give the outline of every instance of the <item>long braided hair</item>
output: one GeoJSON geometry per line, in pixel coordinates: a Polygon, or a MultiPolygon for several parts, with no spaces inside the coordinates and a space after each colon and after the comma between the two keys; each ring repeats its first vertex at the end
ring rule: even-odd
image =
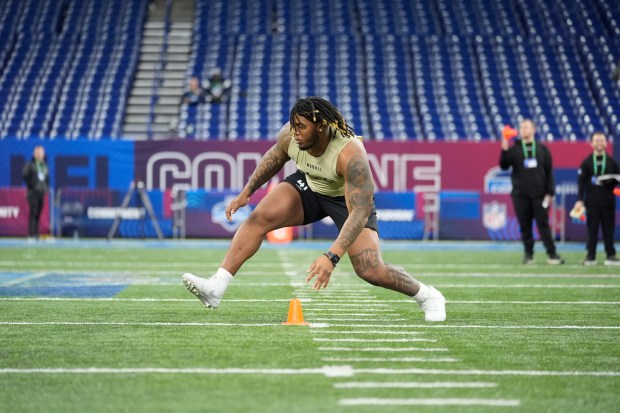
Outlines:
{"type": "Polygon", "coordinates": [[[328,101],[320,97],[315,96],[311,96],[306,98],[302,98],[297,101],[291,110],[290,117],[290,122],[291,130],[294,130],[295,116],[301,116],[311,121],[316,125],[320,124],[330,126],[340,131],[343,136],[351,138],[355,136],[354,132],[351,126],[347,124],[345,119],[337,108],[328,101]]]}

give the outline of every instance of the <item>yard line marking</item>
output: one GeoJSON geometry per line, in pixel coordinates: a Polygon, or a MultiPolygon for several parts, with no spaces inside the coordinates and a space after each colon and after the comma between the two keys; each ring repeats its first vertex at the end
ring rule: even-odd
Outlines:
{"type": "MultiPolygon", "coordinates": [[[[0,301],[90,301],[95,302],[99,301],[106,302],[114,301],[123,302],[182,302],[196,302],[196,300],[192,298],[183,299],[177,298],[124,298],[104,297],[88,298],[82,297],[78,298],[72,297],[0,297],[0,301]]],[[[227,299],[226,302],[290,302],[290,299],[227,299]]],[[[309,302],[305,299],[301,299],[302,302],[309,302]]]]}
{"type": "Polygon", "coordinates": [[[413,368],[394,369],[386,368],[360,368],[354,370],[354,373],[367,374],[417,374],[440,375],[482,376],[488,375],[491,376],[516,376],[549,377],[564,377],[583,376],[606,377],[620,377],[620,371],[551,371],[529,370],[479,370],[473,369],[469,370],[447,369],[435,369],[413,368]]]}
{"type": "Polygon", "coordinates": [[[388,331],[376,330],[354,331],[337,331],[323,330],[325,329],[319,330],[314,330],[314,329],[310,331],[313,333],[336,334],[373,334],[382,335],[380,334],[389,335],[413,335],[424,334],[424,332],[414,331],[415,332],[405,331],[388,331]]]}
{"type": "Polygon", "coordinates": [[[518,288],[537,288],[541,289],[545,288],[556,289],[567,289],[578,288],[582,289],[593,288],[620,288],[620,284],[568,284],[564,285],[542,284],[447,284],[435,283],[436,286],[442,288],[518,288]]]}
{"type": "Polygon", "coordinates": [[[620,305],[620,301],[613,301],[615,302],[607,301],[512,301],[490,300],[466,300],[462,301],[456,300],[450,300],[449,303],[458,304],[533,304],[544,305],[548,304],[563,305],[620,305]]]}
{"type": "Polygon", "coordinates": [[[445,357],[432,357],[428,358],[420,357],[345,357],[341,358],[337,357],[326,357],[321,359],[322,361],[329,362],[457,362],[461,361],[460,359],[445,357]]]}
{"type": "Polygon", "coordinates": [[[325,366],[321,368],[302,368],[298,369],[240,368],[94,368],[96,367],[87,368],[0,368],[0,375],[3,374],[219,374],[223,375],[230,374],[252,374],[275,375],[307,375],[309,374],[324,375],[328,377],[349,377],[353,375],[351,366],[325,366]]]}
{"type": "MultiPolygon", "coordinates": [[[[348,300],[329,302],[321,302],[313,298],[300,298],[300,301],[309,303],[307,309],[311,311],[339,311],[343,312],[352,311],[360,311],[353,308],[340,308],[343,307],[362,307],[375,312],[391,312],[395,311],[391,309],[367,308],[370,307],[386,307],[396,303],[405,303],[409,304],[413,302],[407,299],[403,300],[381,300],[382,304],[377,303],[363,304],[352,304],[345,302],[348,300]],[[311,309],[315,306],[320,307],[331,306],[327,308],[323,308],[311,309]],[[338,302],[338,306],[334,307],[338,302]]],[[[0,297],[0,301],[101,301],[154,302],[195,302],[195,299],[167,298],[130,298],[96,297],[91,298],[83,297],[0,297]]],[[[455,304],[512,304],[535,305],[620,305],[620,301],[523,301],[487,300],[447,300],[448,303],[455,304]]],[[[291,299],[226,299],[227,302],[289,302],[291,299]]],[[[242,284],[235,284],[236,287],[242,284]]]]}
{"type": "Polygon", "coordinates": [[[498,383],[488,382],[341,382],[333,384],[335,388],[348,389],[359,388],[363,389],[365,388],[369,389],[380,388],[404,388],[402,389],[411,388],[493,388],[498,387],[498,383]]]}
{"type": "Polygon", "coordinates": [[[282,323],[226,323],[204,322],[65,322],[61,321],[49,322],[30,322],[16,321],[14,322],[0,321],[0,325],[51,325],[79,326],[100,325],[123,326],[169,326],[173,327],[182,326],[230,326],[253,327],[263,327],[280,326],[282,323]]]}
{"type": "MultiPolygon", "coordinates": [[[[311,306],[317,303],[314,301],[307,306],[308,311],[321,312],[340,312],[347,313],[355,311],[360,311],[359,309],[351,308],[341,308],[337,307],[329,308],[320,308],[312,309],[311,306]]],[[[379,308],[375,309],[369,309],[365,312],[366,314],[375,313],[392,313],[395,311],[392,309],[387,309],[379,308]]]]}
{"type": "Polygon", "coordinates": [[[361,342],[366,343],[377,342],[386,343],[409,342],[436,342],[439,341],[435,339],[415,338],[410,338],[388,339],[368,339],[346,338],[341,339],[325,338],[313,338],[313,341],[320,342],[361,342]]]}
{"type": "Polygon", "coordinates": [[[403,369],[391,368],[354,368],[350,366],[344,365],[342,366],[324,366],[320,368],[301,368],[297,369],[289,368],[206,368],[156,368],[152,367],[136,368],[102,368],[98,367],[82,368],[0,368],[0,374],[129,374],[152,373],[175,374],[262,374],[283,375],[306,374],[321,374],[333,377],[348,377],[358,374],[378,374],[382,375],[405,374],[448,375],[473,376],[521,376],[544,377],[550,376],[561,377],[587,376],[602,377],[620,377],[620,371],[548,371],[526,370],[474,370],[440,369],[408,368],[403,369]]]}
{"type": "Polygon", "coordinates": [[[403,325],[367,324],[332,324],[328,327],[340,327],[363,328],[458,328],[463,328],[482,329],[486,328],[491,329],[578,329],[576,330],[582,329],[586,330],[590,329],[597,330],[615,330],[620,329],[620,326],[578,326],[574,325],[554,326],[526,325],[510,325],[506,326],[496,325],[456,325],[434,324],[407,324],[403,325]]]}
{"type": "Polygon", "coordinates": [[[433,406],[482,406],[505,407],[516,407],[520,406],[520,400],[498,399],[466,398],[411,398],[401,399],[379,398],[353,398],[349,399],[343,399],[339,400],[339,404],[343,406],[433,406]]]}
{"type": "MultiPolygon", "coordinates": [[[[355,318],[313,318],[313,320],[318,321],[355,321],[359,319],[355,318]]],[[[401,318],[393,318],[384,321],[391,321],[389,322],[396,321],[407,321],[407,319],[401,318]]],[[[377,318],[379,318],[378,315],[377,318]]]]}
{"type": "MultiPolygon", "coordinates": [[[[394,312],[395,313],[385,313],[387,312],[379,313],[366,312],[364,313],[354,313],[346,312],[348,313],[342,315],[350,316],[363,317],[394,317],[401,316],[401,315],[394,312]]],[[[322,313],[322,312],[318,310],[312,311],[309,310],[305,312],[309,315],[327,315],[322,313]]],[[[326,314],[329,315],[333,315],[331,314],[326,314]]]]}
{"type": "Polygon", "coordinates": [[[327,351],[350,352],[358,351],[363,352],[408,352],[412,351],[431,352],[446,352],[449,350],[446,348],[434,348],[412,347],[397,348],[391,347],[370,347],[365,348],[343,347],[319,347],[318,350],[321,351],[327,351]]]}

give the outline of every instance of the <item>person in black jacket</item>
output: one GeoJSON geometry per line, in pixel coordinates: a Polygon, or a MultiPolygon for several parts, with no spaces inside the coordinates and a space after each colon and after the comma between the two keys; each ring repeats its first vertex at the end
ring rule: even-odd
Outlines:
{"type": "Polygon", "coordinates": [[[604,175],[620,175],[620,169],[617,161],[606,153],[607,141],[606,135],[602,132],[594,132],[591,137],[592,154],[585,158],[581,164],[578,173],[578,199],[573,208],[577,209],[586,208],[586,219],[588,231],[587,255],[582,263],[587,266],[596,265],[596,254],[599,226],[602,230],[606,256],[605,265],[620,265],[620,261],[616,257],[616,251],[614,246],[615,214],[616,203],[614,189],[618,181],[614,178],[602,180],[596,179],[604,175]]]}
{"type": "Polygon", "coordinates": [[[501,169],[506,170],[512,167],[512,190],[511,195],[519,224],[524,250],[524,264],[533,264],[534,242],[532,227],[533,221],[535,219],[548,256],[547,263],[555,265],[564,263],[563,259],[557,254],[548,219],[549,206],[552,201],[555,192],[555,188],[551,154],[546,146],[536,142],[534,138],[536,129],[534,122],[530,119],[525,119],[520,123],[519,130],[520,139],[511,148],[508,139],[502,139],[502,149],[499,164],[501,169]]]}
{"type": "Polygon", "coordinates": [[[48,166],[45,159],[45,152],[43,146],[35,146],[32,160],[25,165],[23,169],[22,176],[27,188],[27,198],[29,206],[29,226],[28,231],[29,237],[38,238],[39,232],[39,223],[44,204],[44,200],[49,188],[49,173],[48,166]]]}

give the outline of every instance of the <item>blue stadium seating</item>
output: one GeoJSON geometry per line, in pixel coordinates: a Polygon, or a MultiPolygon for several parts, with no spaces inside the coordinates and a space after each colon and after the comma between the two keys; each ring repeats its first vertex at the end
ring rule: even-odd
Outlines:
{"type": "MultiPolygon", "coordinates": [[[[620,139],[620,85],[609,76],[620,59],[620,3],[612,0],[567,0],[559,3],[540,0],[433,0],[259,0],[249,3],[244,0],[196,0],[192,51],[186,75],[207,78],[216,67],[233,83],[229,100],[223,103],[181,108],[178,134],[189,139],[273,140],[298,96],[322,95],[338,106],[359,135],[378,140],[478,140],[498,138],[504,124],[516,124],[526,116],[537,121],[539,135],[548,140],[584,140],[596,129],[620,139]]],[[[120,137],[126,102],[136,65],[148,0],[3,0],[0,11],[0,136],[103,139],[120,137]]]]}

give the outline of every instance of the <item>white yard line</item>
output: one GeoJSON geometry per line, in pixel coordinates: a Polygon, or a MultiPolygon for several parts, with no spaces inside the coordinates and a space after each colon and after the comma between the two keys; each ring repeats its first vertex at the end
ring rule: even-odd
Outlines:
{"type": "Polygon", "coordinates": [[[436,342],[439,341],[435,339],[415,338],[408,338],[386,339],[370,339],[348,338],[337,339],[333,338],[313,338],[313,341],[318,342],[340,342],[363,343],[394,343],[417,342],[436,342]]]}
{"type": "MultiPolygon", "coordinates": [[[[397,325],[373,324],[336,324],[314,323],[310,322],[310,328],[329,328],[342,327],[365,328],[427,328],[480,329],[550,329],[573,330],[620,330],[620,326],[574,326],[569,325],[561,326],[512,325],[503,326],[491,325],[453,325],[431,324],[419,324],[413,325],[409,324],[397,325]]],[[[0,325],[73,325],[77,326],[84,325],[101,325],[136,326],[140,325],[149,326],[242,326],[253,327],[280,326],[280,323],[225,323],[203,322],[130,322],[86,321],[82,322],[64,321],[32,322],[28,321],[0,321],[0,325]]]]}
{"type": "Polygon", "coordinates": [[[166,368],[153,367],[133,368],[114,368],[96,367],[74,368],[0,368],[0,374],[154,374],[255,374],[278,375],[302,375],[311,374],[328,375],[332,377],[350,377],[357,374],[367,374],[390,375],[398,374],[411,375],[445,375],[468,376],[515,376],[540,377],[620,377],[620,371],[550,371],[528,370],[475,370],[441,369],[407,368],[402,369],[394,368],[354,368],[350,366],[326,366],[319,368],[301,368],[297,369],[287,368],[280,369],[274,368],[166,368]]]}
{"type": "Polygon", "coordinates": [[[420,332],[416,331],[413,332],[409,331],[394,331],[376,330],[350,331],[333,331],[325,329],[312,329],[311,332],[313,333],[328,334],[339,334],[356,335],[360,334],[387,335],[415,335],[424,334],[424,332],[420,332]]]}
{"type": "Polygon", "coordinates": [[[468,398],[407,398],[403,399],[377,398],[352,398],[350,399],[343,399],[339,400],[339,404],[343,406],[481,406],[504,407],[516,407],[520,406],[520,400],[496,399],[468,398]]]}
{"type": "Polygon", "coordinates": [[[342,352],[372,352],[376,353],[385,352],[446,352],[449,350],[446,348],[440,348],[408,347],[401,347],[397,348],[391,347],[367,347],[363,348],[349,347],[319,347],[318,349],[319,351],[342,352]]]}
{"type": "Polygon", "coordinates": [[[329,324],[328,327],[340,327],[363,328],[443,328],[466,329],[545,329],[590,330],[615,330],[620,329],[620,326],[585,326],[567,325],[559,326],[537,325],[458,325],[432,324],[414,324],[396,325],[374,324],[329,324]]]}
{"type": "Polygon", "coordinates": [[[48,326],[90,326],[94,325],[111,326],[150,326],[173,327],[193,327],[197,326],[201,327],[218,326],[247,327],[264,327],[281,326],[281,323],[225,323],[203,322],[71,322],[67,321],[39,322],[13,321],[15,322],[0,321],[0,325],[7,326],[15,325],[16,326],[41,325],[48,326]]]}
{"type": "Polygon", "coordinates": [[[322,361],[329,362],[397,362],[401,363],[414,362],[434,363],[451,362],[457,362],[461,361],[460,359],[447,357],[431,357],[427,358],[421,357],[326,357],[321,359],[322,361]]]}
{"type": "Polygon", "coordinates": [[[367,389],[390,388],[408,389],[413,388],[433,389],[440,388],[494,388],[498,387],[498,383],[488,382],[341,382],[337,383],[334,383],[334,388],[347,389],[367,389]]]}

